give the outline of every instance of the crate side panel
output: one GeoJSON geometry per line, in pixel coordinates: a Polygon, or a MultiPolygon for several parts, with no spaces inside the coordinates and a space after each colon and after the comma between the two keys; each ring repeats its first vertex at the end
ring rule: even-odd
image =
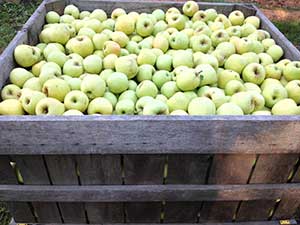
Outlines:
{"type": "MultiPolygon", "coordinates": [[[[79,185],[79,180],[78,180],[76,164],[73,156],[71,155],[68,156],[64,155],[52,155],[50,156],[45,156],[47,167],[49,171],[49,175],[51,180],[54,185],[79,185]]],[[[59,203],[59,207],[63,218],[64,223],[86,223],[86,219],[84,205],[81,203],[59,203]]]]}
{"type": "MultiPolygon", "coordinates": [[[[271,155],[261,155],[259,156],[254,170],[249,183],[251,184],[266,183],[286,183],[291,172],[298,158],[298,155],[290,154],[284,155],[280,154],[276,155],[277,154],[271,155]]],[[[237,221],[262,220],[267,220],[276,203],[277,198],[273,200],[261,200],[245,202],[242,202],[239,210],[237,214],[237,221]]]]}
{"type": "MultiPolygon", "coordinates": [[[[50,185],[51,182],[48,176],[46,167],[45,165],[43,156],[13,156],[14,159],[19,170],[21,174],[25,185],[50,185]]],[[[32,205],[37,215],[37,219],[39,223],[61,223],[62,221],[59,212],[59,210],[56,203],[52,203],[32,202],[32,205]]]]}
{"type": "MultiPolygon", "coordinates": [[[[246,184],[249,178],[253,164],[255,160],[256,156],[254,155],[240,155],[242,154],[228,155],[221,154],[214,156],[208,180],[208,184],[246,184]]],[[[200,213],[200,221],[203,222],[211,221],[216,222],[216,221],[229,222],[233,220],[239,201],[230,201],[228,202],[206,202],[204,203],[200,213]]]]}
{"type": "MultiPolygon", "coordinates": [[[[165,156],[161,155],[124,155],[123,163],[124,167],[124,181],[126,185],[141,184],[145,185],[148,184],[163,184],[165,159],[165,156]]],[[[125,203],[125,210],[126,222],[131,223],[141,223],[145,222],[150,223],[159,223],[161,218],[161,212],[162,202],[131,202],[129,203],[125,203]]]]}
{"type": "MultiPolygon", "coordinates": [[[[168,155],[168,167],[166,180],[166,184],[205,184],[206,180],[207,173],[211,162],[211,157],[208,155],[168,155]]],[[[164,223],[181,223],[185,222],[196,223],[198,220],[198,214],[202,206],[202,202],[166,202],[164,209],[164,223]]]]}
{"type": "MultiPolygon", "coordinates": [[[[109,185],[116,184],[122,184],[121,159],[120,155],[76,155],[80,177],[81,185],[100,185],[105,184],[109,185]]],[[[89,223],[120,223],[124,222],[123,207],[123,203],[85,203],[85,208],[87,215],[89,223]]]]}

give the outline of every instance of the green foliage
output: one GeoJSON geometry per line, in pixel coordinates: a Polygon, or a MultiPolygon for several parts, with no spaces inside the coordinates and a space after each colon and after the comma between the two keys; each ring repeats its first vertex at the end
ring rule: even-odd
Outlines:
{"type": "Polygon", "coordinates": [[[298,46],[300,45],[300,35],[299,37],[300,29],[300,22],[298,21],[273,21],[273,22],[284,35],[295,45],[298,46]]]}
{"type": "Polygon", "coordinates": [[[11,217],[9,213],[5,207],[0,203],[0,225],[6,225],[10,223],[11,217]]]}

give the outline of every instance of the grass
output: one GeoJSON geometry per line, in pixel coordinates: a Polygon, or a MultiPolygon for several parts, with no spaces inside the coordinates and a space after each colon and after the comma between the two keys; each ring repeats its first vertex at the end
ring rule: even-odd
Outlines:
{"type": "Polygon", "coordinates": [[[284,21],[286,22],[278,21],[273,21],[273,22],[279,29],[294,45],[299,46],[300,44],[300,34],[299,36],[300,30],[300,22],[296,21],[284,21]]]}
{"type": "Polygon", "coordinates": [[[15,4],[13,3],[1,3],[0,6],[0,25],[1,23],[0,30],[0,53],[12,39],[15,35],[16,33],[22,26],[27,20],[30,16],[35,10],[41,1],[39,0],[38,1],[15,4]]]}

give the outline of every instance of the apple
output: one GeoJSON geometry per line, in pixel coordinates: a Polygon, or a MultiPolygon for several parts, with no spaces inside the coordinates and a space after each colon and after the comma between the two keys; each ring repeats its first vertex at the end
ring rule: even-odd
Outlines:
{"type": "Polygon", "coordinates": [[[231,96],[230,102],[234,103],[240,107],[243,110],[244,114],[250,114],[254,111],[255,107],[254,101],[253,100],[253,96],[251,92],[238,92],[231,96]]]}
{"type": "Polygon", "coordinates": [[[106,87],[105,81],[100,78],[100,77],[101,76],[88,74],[83,79],[81,85],[81,91],[87,95],[90,100],[94,99],[98,97],[102,97],[104,95],[106,87]]]}
{"type": "Polygon", "coordinates": [[[232,70],[223,70],[219,73],[218,78],[218,86],[223,89],[225,88],[227,83],[232,80],[236,80],[240,81],[241,80],[240,75],[236,72],[232,70]]]}
{"type": "Polygon", "coordinates": [[[110,37],[112,40],[113,41],[119,44],[121,48],[125,47],[128,43],[129,42],[129,38],[124,32],[120,31],[116,31],[112,33],[110,37]]]}
{"type": "Polygon", "coordinates": [[[24,115],[24,111],[21,104],[19,100],[15,99],[7,99],[1,102],[0,103],[0,115],[24,115]]]}
{"type": "Polygon", "coordinates": [[[39,78],[35,77],[33,77],[29,79],[24,83],[23,88],[27,88],[35,91],[41,91],[42,89],[42,84],[40,82],[39,78]]]}
{"type": "Polygon", "coordinates": [[[283,99],[279,101],[272,107],[272,114],[275,115],[299,115],[300,113],[300,109],[297,105],[295,101],[291,99],[283,99]]]}
{"type": "Polygon", "coordinates": [[[128,99],[134,102],[135,104],[137,101],[137,97],[135,91],[131,90],[127,90],[125,91],[121,94],[120,95],[118,99],[119,99],[119,101],[121,100],[128,99]]]}
{"type": "MultiPolygon", "coordinates": [[[[88,28],[94,31],[95,32],[92,36],[92,38],[95,34],[96,33],[100,33],[103,29],[102,25],[100,21],[96,19],[89,19],[85,21],[84,24],[84,28],[88,28]]],[[[82,35],[82,33],[80,33],[81,29],[84,29],[82,28],[81,28],[78,33],[78,35],[82,35]]]]}
{"type": "Polygon", "coordinates": [[[120,16],[125,15],[126,15],[126,11],[124,9],[120,8],[116,8],[112,11],[111,16],[111,18],[115,20],[117,20],[120,16]]]}
{"type": "MultiPolygon", "coordinates": [[[[206,97],[212,100],[213,102],[217,108],[229,100],[230,99],[226,96],[225,95],[224,90],[220,89],[216,87],[208,87],[210,88],[206,88],[203,90],[198,92],[198,96],[201,97],[206,97]]],[[[205,87],[207,87],[206,85],[205,87]]]]}
{"type": "Polygon", "coordinates": [[[229,41],[230,38],[228,34],[225,29],[219,29],[221,30],[217,30],[213,32],[210,38],[211,38],[212,45],[215,47],[219,45],[220,43],[229,41]]]}
{"type": "Polygon", "coordinates": [[[207,13],[205,11],[201,10],[200,10],[196,12],[195,13],[192,18],[192,22],[194,22],[194,23],[198,21],[202,21],[204,22],[208,21],[207,13]]]}
{"type": "Polygon", "coordinates": [[[272,107],[279,101],[288,97],[288,94],[286,89],[280,84],[269,84],[271,85],[266,85],[262,92],[263,97],[264,96],[266,104],[266,106],[271,108],[272,107]]]}
{"type": "Polygon", "coordinates": [[[261,90],[259,86],[255,84],[247,82],[245,83],[244,84],[245,89],[246,87],[246,91],[255,91],[259,93],[261,93],[261,90]]]}
{"type": "Polygon", "coordinates": [[[62,115],[65,116],[78,116],[85,115],[83,113],[77,110],[72,109],[70,110],[65,111],[62,115]]]}
{"type": "Polygon", "coordinates": [[[208,54],[204,54],[200,52],[196,52],[198,53],[194,53],[193,58],[195,59],[193,60],[195,65],[205,64],[209,64],[216,70],[217,70],[219,66],[217,58],[215,56],[208,54]]]}
{"type": "Polygon", "coordinates": [[[106,83],[106,81],[110,74],[111,74],[115,71],[111,69],[107,69],[103,70],[100,74],[100,78],[102,78],[106,83]]]}
{"type": "Polygon", "coordinates": [[[227,96],[231,96],[235,94],[235,93],[242,92],[246,91],[247,89],[246,88],[240,80],[230,80],[226,85],[224,91],[225,89],[225,92],[227,96]]]}
{"type": "Polygon", "coordinates": [[[191,69],[187,69],[187,70],[180,72],[176,77],[176,83],[179,89],[183,91],[190,91],[196,89],[200,84],[200,76],[195,70],[191,69]]]}
{"type": "Polygon", "coordinates": [[[83,74],[83,70],[84,71],[82,63],[79,61],[70,59],[66,61],[63,67],[63,73],[72,77],[78,77],[83,74]]]}
{"type": "MultiPolygon", "coordinates": [[[[110,101],[111,105],[112,103],[113,108],[114,108],[118,101],[118,100],[115,94],[112,93],[108,91],[105,92],[103,97],[110,101]]],[[[126,92],[125,90],[124,94],[126,92]]]]}
{"type": "Polygon", "coordinates": [[[168,98],[165,96],[161,94],[158,94],[155,99],[164,102],[162,103],[167,103],[168,98]]]}
{"type": "Polygon", "coordinates": [[[20,100],[20,101],[24,110],[30,115],[35,115],[36,113],[36,107],[39,101],[42,99],[46,98],[46,95],[38,91],[27,91],[23,93],[22,92],[22,96],[20,100]]]}
{"type": "Polygon", "coordinates": [[[48,97],[54,98],[62,102],[63,102],[66,95],[66,94],[70,92],[70,88],[67,82],[64,80],[58,78],[54,78],[54,79],[47,80],[43,85],[42,90],[43,93],[48,97]]]}
{"type": "Polygon", "coordinates": [[[280,60],[276,65],[283,71],[283,70],[285,67],[286,66],[292,61],[288,59],[282,59],[284,60],[280,60]]]}
{"type": "Polygon", "coordinates": [[[257,29],[255,26],[250,23],[245,23],[245,24],[241,26],[241,35],[242,37],[246,37],[254,33],[257,29]]]}
{"type": "Polygon", "coordinates": [[[282,75],[282,70],[275,64],[270,64],[266,66],[265,65],[266,77],[267,78],[271,78],[280,80],[280,79],[282,75]]]}
{"type": "Polygon", "coordinates": [[[144,37],[150,36],[152,33],[154,29],[154,25],[150,17],[148,16],[139,16],[136,23],[136,33],[141,36],[144,37]]]}
{"type": "Polygon", "coordinates": [[[250,38],[243,38],[239,39],[236,43],[235,41],[236,52],[239,54],[243,54],[247,52],[250,52],[254,50],[254,41],[249,39],[250,38]]]}
{"type": "Polygon", "coordinates": [[[197,75],[200,79],[200,86],[211,85],[217,82],[218,81],[217,74],[213,67],[209,64],[199,64],[195,69],[195,71],[197,75]]]}
{"type": "Polygon", "coordinates": [[[232,70],[238,73],[239,74],[241,74],[243,70],[246,66],[247,65],[247,61],[242,55],[234,54],[227,59],[224,65],[224,68],[228,70],[232,70]]]}
{"type": "Polygon", "coordinates": [[[168,107],[166,104],[158,100],[153,99],[150,103],[145,104],[142,114],[145,115],[165,115],[169,114],[168,107]]]}
{"type": "Polygon", "coordinates": [[[72,53],[68,55],[68,57],[67,55],[68,59],[72,59],[78,61],[82,63],[83,61],[82,55],[81,57],[80,55],[76,53],[72,53]]]}
{"type": "Polygon", "coordinates": [[[212,32],[223,29],[225,29],[225,27],[223,23],[221,22],[210,22],[209,21],[208,26],[211,31],[212,32]]]}
{"type": "MultiPolygon", "coordinates": [[[[69,40],[71,36],[71,35],[70,31],[66,25],[62,24],[55,24],[50,27],[43,29],[39,36],[40,41],[44,43],[53,43],[66,44],[69,40]]],[[[72,19],[67,23],[71,23],[70,24],[74,21],[74,18],[70,16],[68,16],[72,19]]],[[[69,17],[66,15],[60,17],[60,20],[62,20],[66,17],[69,17]]]]}
{"type": "Polygon", "coordinates": [[[95,9],[89,16],[89,18],[94,19],[96,19],[100,21],[101,22],[105,22],[103,21],[107,20],[107,15],[105,11],[101,9],[95,9]]]}
{"type": "Polygon", "coordinates": [[[216,48],[216,50],[220,51],[226,58],[236,53],[236,50],[234,44],[233,44],[229,42],[223,42],[219,44],[216,48]]]}
{"type": "Polygon", "coordinates": [[[114,54],[110,54],[106,56],[105,56],[103,60],[103,68],[106,70],[110,69],[111,70],[115,69],[115,63],[118,58],[118,56],[114,54]]]}
{"type": "Polygon", "coordinates": [[[9,75],[10,81],[11,83],[16,85],[21,88],[22,88],[25,82],[29,79],[35,76],[30,72],[23,68],[14,68],[10,73],[10,77],[9,75]]]}
{"type": "Polygon", "coordinates": [[[182,110],[174,110],[174,111],[170,113],[170,115],[174,115],[175,117],[175,115],[178,116],[188,115],[188,113],[186,111],[182,110]]]}
{"type": "Polygon", "coordinates": [[[146,64],[144,64],[140,66],[139,65],[137,77],[137,81],[140,82],[144,80],[152,80],[152,77],[155,71],[155,69],[152,65],[146,64]]]}
{"type": "Polygon", "coordinates": [[[59,23],[60,19],[60,16],[57,12],[53,11],[49,11],[46,15],[46,22],[49,24],[55,23],[59,23]]]}
{"type": "Polygon", "coordinates": [[[271,78],[267,78],[261,85],[260,87],[262,91],[263,90],[264,90],[265,87],[271,85],[269,86],[274,85],[278,85],[282,86],[281,82],[279,80],[271,78]]]}
{"type": "Polygon", "coordinates": [[[261,42],[257,41],[258,40],[254,40],[252,41],[253,45],[253,52],[257,54],[265,52],[264,51],[264,47],[261,42]]]}
{"type": "Polygon", "coordinates": [[[116,72],[120,72],[126,74],[129,80],[133,78],[137,75],[138,71],[138,67],[137,63],[135,59],[129,55],[127,56],[123,56],[116,59],[115,64],[115,68],[116,72]]]}
{"type": "Polygon", "coordinates": [[[265,116],[272,115],[270,111],[264,110],[257,110],[259,111],[255,111],[251,114],[254,115],[264,115],[265,116]]]}
{"type": "Polygon", "coordinates": [[[288,82],[283,75],[280,79],[280,83],[284,86],[286,86],[288,82]]]}
{"type": "Polygon", "coordinates": [[[283,71],[283,75],[287,81],[296,80],[300,80],[300,61],[294,61],[289,63],[284,67],[283,71]]]}
{"type": "Polygon", "coordinates": [[[91,56],[87,56],[83,61],[83,67],[85,71],[85,72],[93,74],[99,74],[101,72],[102,68],[102,60],[99,56],[95,55],[89,55],[91,56]]]}
{"type": "Polygon", "coordinates": [[[264,50],[266,51],[272,46],[276,44],[274,40],[270,38],[269,38],[262,40],[262,45],[264,46],[264,50]]]}
{"type": "Polygon", "coordinates": [[[186,16],[191,17],[199,10],[199,6],[198,6],[197,2],[193,1],[187,1],[183,6],[182,10],[183,12],[186,16]]]}
{"type": "Polygon", "coordinates": [[[36,115],[61,115],[65,112],[65,108],[63,103],[62,103],[58,100],[54,98],[48,97],[44,98],[42,98],[37,104],[35,110],[36,115]]]}
{"type": "Polygon", "coordinates": [[[90,102],[90,103],[88,107],[87,112],[90,115],[96,114],[105,115],[111,115],[113,111],[113,107],[110,101],[103,97],[98,97],[94,99],[90,102]]]}
{"type": "Polygon", "coordinates": [[[273,64],[274,62],[272,58],[269,54],[265,53],[260,53],[259,55],[258,53],[259,60],[261,65],[266,66],[270,64],[273,64]]]}
{"type": "Polygon", "coordinates": [[[171,81],[172,78],[170,72],[163,70],[158,70],[160,71],[156,71],[152,77],[152,80],[159,89],[163,86],[166,82],[171,81]]]}
{"type": "Polygon", "coordinates": [[[230,21],[233,26],[242,25],[244,22],[245,17],[243,13],[241,11],[237,10],[234,11],[230,13],[228,18],[229,18],[230,21]]]}
{"type": "Polygon", "coordinates": [[[136,94],[138,98],[145,96],[149,96],[154,98],[158,94],[158,90],[156,86],[152,81],[148,80],[143,80],[145,81],[140,82],[136,89],[136,94]]]}
{"type": "Polygon", "coordinates": [[[1,98],[2,100],[13,99],[19,99],[19,98],[21,95],[21,88],[16,85],[12,84],[7,84],[9,85],[4,86],[1,92],[1,98]]]}
{"type": "Polygon", "coordinates": [[[224,29],[228,28],[228,27],[232,26],[232,25],[229,19],[223,14],[218,14],[218,15],[215,20],[215,22],[220,22],[224,25],[224,29]]]}
{"type": "Polygon", "coordinates": [[[92,54],[94,50],[94,46],[93,43],[89,37],[85,36],[77,36],[73,38],[69,40],[70,41],[66,44],[69,46],[72,53],[76,53],[83,57],[85,57],[92,54]]]}
{"type": "Polygon", "coordinates": [[[265,104],[265,100],[263,96],[259,93],[255,91],[254,91],[252,92],[251,93],[253,98],[253,102],[255,106],[254,111],[262,110],[263,109],[265,104]]]}
{"type": "Polygon", "coordinates": [[[259,58],[257,54],[253,52],[248,52],[241,55],[247,60],[247,65],[251,63],[259,63],[259,58]]]}
{"type": "Polygon", "coordinates": [[[197,98],[192,99],[188,106],[188,113],[191,115],[212,115],[216,114],[216,108],[213,102],[213,101],[206,97],[197,97],[197,98]]]}
{"type": "Polygon", "coordinates": [[[70,89],[73,90],[80,90],[82,80],[80,78],[76,78],[70,77],[70,79],[66,80],[69,85],[70,89]]]}
{"type": "Polygon", "coordinates": [[[177,92],[171,97],[167,100],[167,104],[169,108],[169,111],[172,112],[176,110],[182,110],[187,111],[190,100],[189,99],[183,92],[177,92]]]}
{"type": "Polygon", "coordinates": [[[174,28],[175,28],[179,31],[183,30],[185,27],[185,19],[183,15],[176,13],[173,14],[167,18],[167,22],[169,27],[174,28]]]}
{"type": "Polygon", "coordinates": [[[154,65],[155,65],[156,60],[156,56],[151,49],[145,49],[147,48],[143,49],[142,49],[139,54],[137,58],[137,62],[139,65],[148,64],[153,66],[154,65]]]}
{"type": "Polygon", "coordinates": [[[129,99],[122,99],[124,100],[119,100],[116,105],[116,114],[119,115],[133,115],[135,110],[135,105],[133,101],[129,99]]]}
{"type": "Polygon", "coordinates": [[[172,49],[178,50],[179,49],[187,49],[189,45],[189,37],[183,32],[178,32],[171,34],[171,35],[169,39],[169,43],[172,49]]]}
{"type": "Polygon", "coordinates": [[[79,18],[80,12],[78,8],[74,5],[70,4],[72,5],[67,5],[64,10],[64,14],[67,15],[73,16],[75,19],[79,18]]]}
{"type": "Polygon", "coordinates": [[[113,41],[106,41],[105,43],[104,41],[103,50],[104,56],[106,56],[110,54],[114,54],[118,56],[120,55],[121,49],[120,45],[117,43],[113,41]]]}
{"type": "Polygon", "coordinates": [[[65,96],[64,101],[65,108],[68,110],[73,109],[80,111],[81,112],[87,111],[85,110],[87,109],[89,102],[89,100],[86,94],[85,95],[82,91],[76,90],[70,92],[65,96]]]}
{"type": "Polygon", "coordinates": [[[39,48],[30,46],[29,45],[21,44],[16,47],[14,51],[14,57],[18,65],[22,66],[23,67],[29,67],[35,64],[40,61],[41,55],[41,51],[39,48]]]}
{"type": "MultiPolygon", "coordinates": [[[[115,27],[115,22],[116,24],[115,20],[114,20],[110,18],[111,19],[108,19],[102,22],[102,26],[104,30],[109,30],[113,31],[115,27]]],[[[118,31],[120,29],[119,27],[118,31]]]]}
{"type": "Polygon", "coordinates": [[[186,66],[191,68],[194,67],[193,59],[193,55],[192,52],[185,50],[179,50],[173,55],[173,59],[172,64],[174,68],[176,68],[180,66],[186,66]]]}
{"type": "Polygon", "coordinates": [[[153,40],[153,44],[152,42],[153,48],[157,48],[162,50],[165,53],[169,48],[169,43],[168,39],[162,36],[156,36],[153,40]]]}
{"type": "Polygon", "coordinates": [[[257,63],[252,63],[248,65],[244,68],[242,75],[244,81],[253,83],[259,85],[263,82],[266,76],[266,72],[263,66],[257,63]]]}
{"type": "Polygon", "coordinates": [[[200,35],[202,34],[206,35],[210,37],[212,33],[212,30],[205,24],[203,25],[202,25],[198,27],[197,26],[194,30],[194,36],[200,35]]]}
{"type": "Polygon", "coordinates": [[[162,20],[158,21],[155,25],[154,23],[153,31],[153,35],[156,35],[160,33],[161,32],[165,31],[168,27],[167,23],[165,21],[162,20]]]}
{"type": "Polygon", "coordinates": [[[207,17],[207,21],[213,21],[217,18],[218,14],[216,10],[212,8],[208,8],[210,9],[206,9],[205,12],[207,17]]]}
{"type": "Polygon", "coordinates": [[[156,67],[158,70],[162,70],[171,71],[172,69],[172,56],[165,54],[164,55],[158,56],[156,62],[156,67]]]}
{"type": "Polygon", "coordinates": [[[231,102],[227,102],[229,103],[225,103],[220,106],[217,110],[217,115],[244,115],[244,113],[242,109],[236,104],[231,102]]]}
{"type": "Polygon", "coordinates": [[[162,85],[160,92],[161,90],[161,94],[162,94],[168,98],[169,98],[175,94],[175,93],[179,91],[179,89],[175,81],[169,81],[162,85]]]}
{"type": "Polygon", "coordinates": [[[288,82],[286,86],[285,87],[286,91],[287,89],[288,97],[292,99],[298,104],[300,104],[300,80],[293,80],[289,82],[288,82]]]}
{"type": "Polygon", "coordinates": [[[92,39],[93,41],[93,42],[95,49],[100,50],[102,50],[104,46],[104,43],[110,39],[109,36],[103,33],[98,33],[100,34],[95,34],[92,39]]]}
{"type": "Polygon", "coordinates": [[[207,53],[212,46],[212,44],[211,39],[207,36],[203,34],[199,34],[201,35],[193,36],[190,40],[190,47],[192,48],[194,52],[196,52],[200,51],[204,53],[207,53]]]}
{"type": "Polygon", "coordinates": [[[211,55],[215,57],[218,61],[218,65],[221,67],[222,66],[224,66],[224,64],[227,59],[225,53],[220,50],[215,50],[209,54],[211,54],[211,55]]]}
{"type": "Polygon", "coordinates": [[[229,36],[232,37],[232,36],[241,37],[241,27],[239,26],[231,26],[233,27],[228,27],[226,30],[229,36]]]}
{"type": "Polygon", "coordinates": [[[107,79],[106,82],[109,89],[112,93],[117,94],[121,93],[126,90],[128,89],[128,80],[127,76],[123,73],[119,72],[115,72],[111,74],[110,74],[107,79]]]}
{"type": "Polygon", "coordinates": [[[43,60],[37,63],[32,66],[32,74],[37,77],[39,77],[41,71],[41,67],[47,62],[43,60]]]}
{"type": "Polygon", "coordinates": [[[61,67],[63,67],[64,63],[68,60],[68,58],[63,52],[59,51],[53,51],[48,54],[47,61],[49,62],[53,62],[55,63],[61,67]]]}
{"type": "Polygon", "coordinates": [[[136,112],[139,114],[141,114],[142,113],[144,108],[146,105],[147,104],[153,102],[154,98],[149,96],[145,96],[143,97],[142,97],[137,100],[135,108],[136,108],[136,112]]]}
{"type": "Polygon", "coordinates": [[[246,18],[244,22],[246,25],[246,23],[251,24],[254,26],[258,29],[260,26],[260,19],[258,17],[254,16],[250,16],[246,18]]]}
{"type": "Polygon", "coordinates": [[[279,61],[279,60],[284,54],[284,52],[282,48],[278,45],[273,45],[271,46],[270,46],[266,52],[268,54],[272,57],[273,61],[275,62],[279,61]]]}

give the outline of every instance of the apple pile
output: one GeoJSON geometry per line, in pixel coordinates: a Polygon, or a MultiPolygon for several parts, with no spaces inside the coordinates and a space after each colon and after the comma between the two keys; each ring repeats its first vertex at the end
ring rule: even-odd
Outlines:
{"type": "Polygon", "coordinates": [[[85,114],[118,115],[215,115],[300,115],[300,62],[283,59],[284,51],[275,42],[267,31],[260,29],[260,18],[253,16],[247,17],[240,11],[232,11],[228,17],[223,14],[218,14],[215,9],[201,10],[196,2],[188,1],[183,6],[182,11],[173,7],[165,11],[156,8],[151,14],[132,12],[128,13],[122,8],[114,9],[109,19],[103,9],[96,9],[92,12],[81,11],[74,5],[66,5],[63,16],[53,11],[48,12],[45,19],[47,23],[39,35],[40,43],[35,46],[23,45],[17,46],[14,51],[15,60],[19,67],[13,69],[10,74],[10,83],[1,90],[0,115],[81,115],[85,114]]]}

